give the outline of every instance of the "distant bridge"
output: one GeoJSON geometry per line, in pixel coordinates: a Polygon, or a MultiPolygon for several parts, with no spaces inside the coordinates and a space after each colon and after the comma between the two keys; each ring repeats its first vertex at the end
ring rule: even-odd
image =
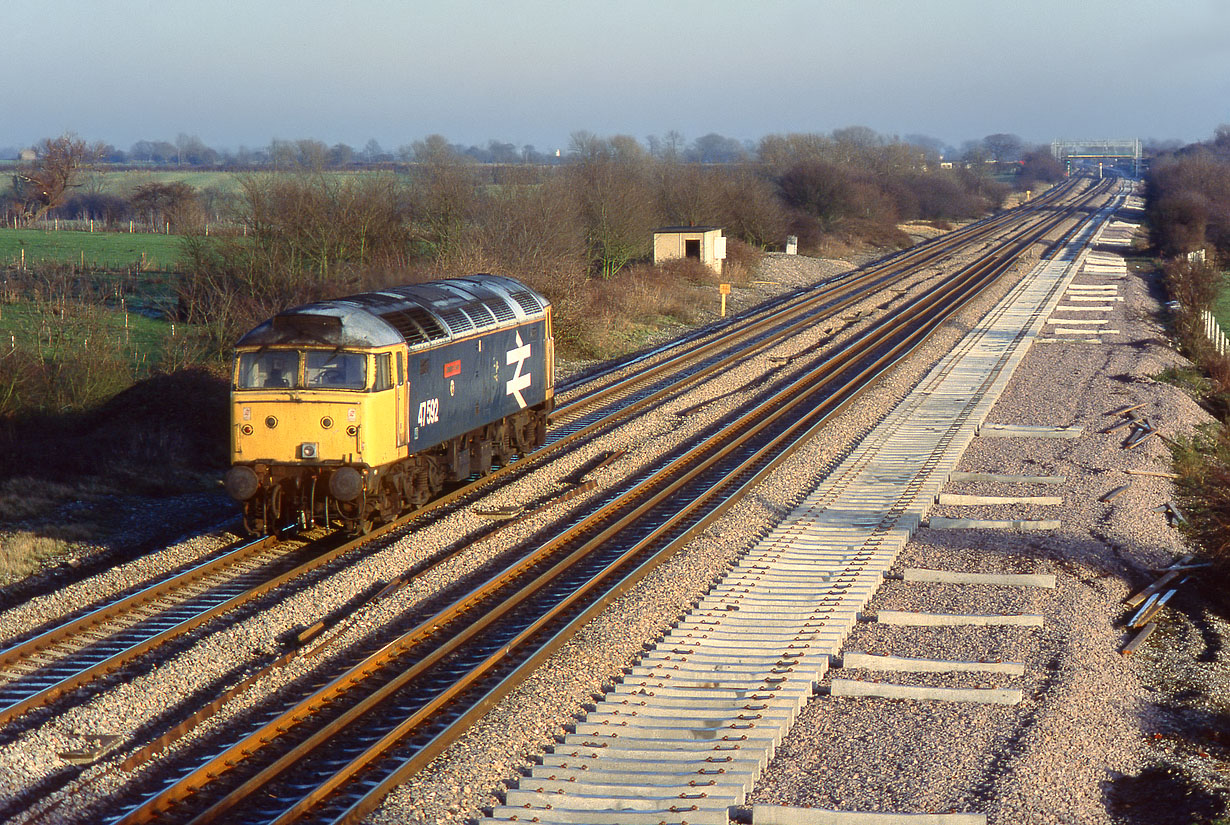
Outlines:
{"type": "Polygon", "coordinates": [[[1058,160],[1065,163],[1071,159],[1104,160],[1133,160],[1133,174],[1139,176],[1142,163],[1142,144],[1140,139],[1105,139],[1098,140],[1053,141],[1051,145],[1052,154],[1058,160]]]}

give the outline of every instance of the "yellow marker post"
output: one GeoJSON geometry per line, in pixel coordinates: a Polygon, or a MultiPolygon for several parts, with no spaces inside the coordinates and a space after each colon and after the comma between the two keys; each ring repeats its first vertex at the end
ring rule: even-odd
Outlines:
{"type": "Polygon", "coordinates": [[[719,286],[719,291],[721,298],[721,317],[726,317],[726,300],[731,291],[731,285],[728,283],[721,283],[719,286]]]}

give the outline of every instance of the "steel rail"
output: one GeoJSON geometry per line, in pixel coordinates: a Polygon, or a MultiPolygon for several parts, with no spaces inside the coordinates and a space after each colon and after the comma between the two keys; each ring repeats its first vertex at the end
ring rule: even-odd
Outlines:
{"type": "Polygon", "coordinates": [[[0,650],[0,667],[7,667],[28,658],[33,654],[58,644],[68,638],[94,627],[111,621],[134,607],[144,603],[158,600],[174,589],[174,583],[198,580],[240,562],[254,553],[263,549],[274,541],[271,536],[253,541],[240,543],[223,554],[175,575],[174,579],[165,579],[147,586],[132,594],[106,603],[97,609],[31,637],[23,641],[0,650]]]}
{"type": "MultiPolygon", "coordinates": [[[[53,649],[75,639],[86,636],[108,624],[114,624],[128,618],[133,620],[107,637],[89,640],[65,657],[70,657],[151,621],[155,616],[140,615],[143,608],[176,593],[196,587],[252,561],[257,561],[276,540],[272,537],[241,544],[222,555],[152,584],[126,596],[104,603],[101,607],[0,651],[0,666],[13,670],[29,668],[29,672],[0,686],[0,692],[12,693],[20,690],[23,682],[45,683],[47,679],[37,679],[44,669],[63,669],[60,661],[43,661],[53,649]]],[[[42,689],[31,693],[24,699],[0,708],[0,725],[37,706],[51,701],[63,694],[121,666],[149,647],[139,652],[108,657],[70,677],[58,678],[42,689]]],[[[187,597],[198,597],[213,585],[187,597]]]]}
{"type": "MultiPolygon", "coordinates": [[[[866,376],[870,371],[877,375],[888,367],[884,365],[902,357],[907,345],[934,330],[948,315],[969,300],[987,283],[993,280],[1013,262],[1014,255],[995,255],[970,268],[963,277],[954,276],[954,281],[959,281],[943,291],[931,293],[915,302],[910,315],[915,316],[925,313],[932,313],[923,324],[864,369],[860,375],[866,376]],[[962,288],[966,289],[964,297],[953,303],[953,307],[944,313],[932,312],[940,303],[962,288]]],[[[213,816],[226,809],[245,793],[255,789],[266,779],[276,774],[328,739],[334,731],[344,727],[344,722],[336,720],[327,728],[322,730],[306,742],[302,743],[276,763],[226,797],[220,807],[210,808],[213,816]]],[[[381,694],[386,694],[402,684],[404,680],[420,673],[453,650],[465,640],[471,638],[496,620],[503,612],[489,614],[424,659],[393,685],[382,690],[381,694]]],[[[402,638],[416,636],[421,639],[428,628],[444,626],[455,620],[455,614],[445,610],[428,620],[402,638]]],[[[225,766],[237,756],[237,745],[195,772],[205,776],[225,766]]],[[[649,504],[647,503],[625,518],[617,525],[608,526],[593,541],[601,544],[615,531],[638,519],[649,504]]],[[[482,601],[493,592],[494,581],[484,588],[485,593],[474,592],[454,602],[454,609],[482,601]]],[[[375,699],[370,698],[346,713],[344,720],[357,718],[374,706],[375,699]]],[[[272,728],[283,728],[295,718],[297,710],[293,709],[284,713],[272,723],[272,728]]],[[[880,343],[884,337],[896,334],[895,329],[884,329],[879,334],[864,336],[865,340],[880,343]]],[[[1018,252],[1030,245],[1050,230],[1050,225],[1039,231],[1032,237],[1020,243],[1018,252]]],[[[330,685],[335,689],[346,683],[353,684],[357,673],[353,670],[330,685]]],[[[865,356],[866,345],[856,351],[848,350],[842,358],[848,362],[865,356]]],[[[815,378],[818,373],[827,373],[831,381],[836,374],[827,362],[807,377],[815,378]]],[[[536,554],[514,566],[526,570],[538,562],[540,555],[536,554]]],[[[511,609],[528,596],[528,591],[523,590],[521,595],[505,602],[505,610],[511,609]]],[[[767,424],[763,411],[759,410],[750,416],[763,424],[755,429],[758,433],[767,424]]],[[[673,494],[678,486],[672,486],[655,498],[660,500],[673,494]]],[[[723,456],[735,449],[736,445],[731,444],[719,452],[723,456]]],[[[547,580],[544,573],[537,581],[539,586],[547,580]]],[[[589,550],[575,557],[569,556],[572,564],[589,550]]],[[[591,526],[595,517],[591,516],[583,523],[591,526]]],[[[300,702],[299,713],[307,711],[305,705],[300,702]]],[[[678,483],[684,483],[696,474],[692,473],[678,483]]],[[[203,813],[196,821],[208,821],[203,813]]],[[[192,780],[187,780],[185,785],[192,786],[192,780]]],[[[507,581],[507,576],[501,575],[501,581],[507,581]]],[[[157,801],[152,799],[148,805],[154,805],[157,801]]],[[[123,821],[138,821],[130,818],[123,821]]],[[[337,695],[333,693],[329,701],[337,695]]],[[[386,645],[385,652],[391,648],[386,645]]]]}

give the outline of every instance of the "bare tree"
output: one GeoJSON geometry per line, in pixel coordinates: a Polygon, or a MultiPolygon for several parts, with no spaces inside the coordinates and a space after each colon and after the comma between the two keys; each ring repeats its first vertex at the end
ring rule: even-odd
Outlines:
{"type": "Polygon", "coordinates": [[[983,142],[991,156],[998,163],[1012,162],[1020,159],[1023,148],[1023,140],[1015,134],[997,133],[984,137],[983,142]]]}
{"type": "Polygon", "coordinates": [[[570,135],[569,146],[569,155],[581,162],[589,162],[609,158],[610,152],[610,147],[608,143],[596,135],[586,130],[577,130],[570,135]]]}
{"type": "Polygon", "coordinates": [[[718,179],[715,172],[695,164],[659,163],[656,169],[657,174],[656,187],[661,211],[666,223],[678,225],[696,225],[714,223],[721,194],[717,187],[718,179]]]}
{"type": "Polygon", "coordinates": [[[303,168],[311,170],[319,170],[325,168],[328,163],[329,149],[326,144],[320,141],[311,139],[300,139],[295,142],[298,162],[303,168]]]}
{"type": "Polygon", "coordinates": [[[463,231],[474,213],[477,199],[477,182],[472,164],[466,156],[459,154],[443,135],[434,134],[413,144],[414,164],[411,171],[411,208],[415,239],[437,262],[457,253],[463,231]]]}
{"type": "Polygon", "coordinates": [[[338,143],[329,149],[329,162],[331,166],[339,168],[347,167],[351,165],[354,159],[354,149],[345,143],[338,143]]]}
{"type": "Polygon", "coordinates": [[[269,145],[268,152],[275,170],[280,169],[289,169],[295,164],[297,157],[296,147],[292,141],[274,138],[269,145]]]}
{"type": "Polygon", "coordinates": [[[392,159],[391,155],[386,154],[380,144],[375,138],[371,138],[366,144],[360,155],[361,160],[367,163],[385,162],[392,159]]]}
{"type": "Polygon", "coordinates": [[[610,278],[631,261],[650,252],[651,230],[657,216],[653,208],[653,192],[650,180],[647,154],[634,139],[623,136],[605,141],[587,132],[577,132],[572,137],[573,154],[565,175],[569,189],[578,205],[585,230],[587,248],[595,268],[603,278],[610,278]]]}
{"type": "Polygon", "coordinates": [[[28,223],[35,221],[64,202],[71,190],[84,184],[83,174],[97,163],[104,150],[102,143],[89,144],[70,132],[59,137],[45,139],[36,147],[37,159],[31,164],[20,167],[13,177],[13,189],[19,203],[23,220],[28,223]]]}
{"type": "Polygon", "coordinates": [[[692,150],[688,153],[689,159],[701,163],[733,163],[742,160],[745,154],[744,148],[738,140],[722,136],[715,133],[711,133],[695,139],[692,150]]]}
{"type": "Polygon", "coordinates": [[[726,234],[761,249],[784,242],[788,221],[788,215],[778,196],[774,184],[746,166],[741,166],[722,173],[718,178],[719,195],[716,200],[719,208],[717,215],[718,223],[726,228],[726,234]]]}
{"type": "Polygon", "coordinates": [[[134,213],[148,221],[151,228],[160,231],[168,224],[180,233],[198,229],[205,223],[205,212],[195,189],[183,181],[169,183],[151,182],[139,186],[129,200],[134,213]]]}
{"type": "Polygon", "coordinates": [[[224,352],[244,328],[286,306],[357,288],[405,266],[408,240],[400,186],[393,174],[338,176],[318,173],[276,174],[241,177],[242,195],[241,216],[247,229],[245,237],[190,235],[184,238],[184,276],[176,284],[180,318],[204,325],[213,352],[224,352]]]}

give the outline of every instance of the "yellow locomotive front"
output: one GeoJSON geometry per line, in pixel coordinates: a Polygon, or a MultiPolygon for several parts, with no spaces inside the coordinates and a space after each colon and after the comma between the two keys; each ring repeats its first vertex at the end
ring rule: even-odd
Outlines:
{"type": "Polygon", "coordinates": [[[363,392],[367,387],[367,358],[364,353],[323,351],[268,350],[239,353],[235,363],[233,420],[236,426],[232,436],[232,463],[252,460],[281,463],[330,459],[351,461],[363,454],[359,414],[364,402],[363,392]]]}
{"type": "Polygon", "coordinates": [[[233,374],[231,453],[232,470],[226,478],[228,491],[238,500],[254,502],[244,510],[250,531],[265,533],[291,522],[292,513],[312,513],[331,500],[343,510],[362,495],[370,468],[389,464],[404,456],[392,437],[380,437],[397,431],[394,362],[404,377],[404,354],[390,350],[369,352],[340,349],[274,348],[238,349],[233,374]]]}

